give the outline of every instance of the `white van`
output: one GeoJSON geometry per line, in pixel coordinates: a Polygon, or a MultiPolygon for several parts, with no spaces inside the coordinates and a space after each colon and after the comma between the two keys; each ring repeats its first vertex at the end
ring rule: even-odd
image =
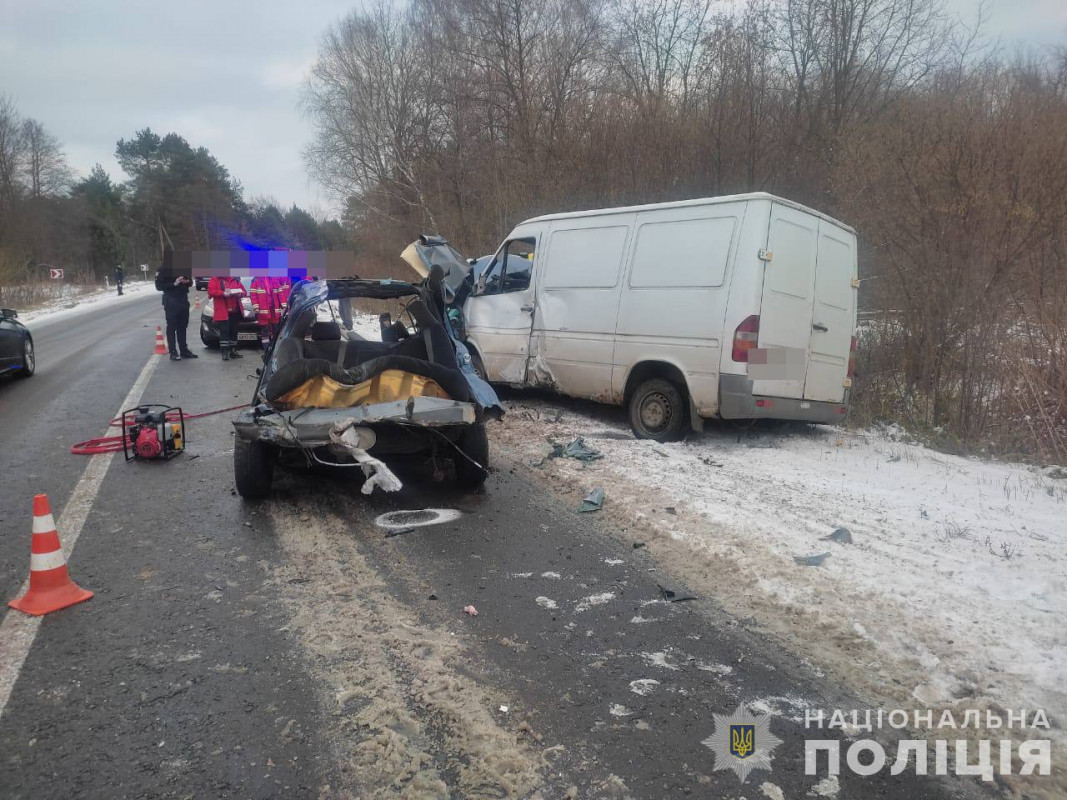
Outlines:
{"type": "Polygon", "coordinates": [[[491,382],[521,387],[545,387],[565,395],[627,406],[635,435],[662,441],[681,437],[688,425],[699,431],[705,418],[774,418],[838,424],[848,412],[856,315],[857,264],[855,231],[849,226],[799,204],[764,193],[541,216],[519,224],[499,248],[463,308],[472,357],[491,382]]]}

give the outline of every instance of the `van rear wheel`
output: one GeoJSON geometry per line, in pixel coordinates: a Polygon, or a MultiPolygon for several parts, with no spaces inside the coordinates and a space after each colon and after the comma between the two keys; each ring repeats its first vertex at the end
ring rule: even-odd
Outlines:
{"type": "Polygon", "coordinates": [[[646,381],[637,387],[631,396],[629,404],[629,414],[632,430],[637,438],[646,439],[662,442],[678,440],[683,437],[686,421],[686,407],[683,392],[674,384],[662,378],[657,378],[646,381]]]}

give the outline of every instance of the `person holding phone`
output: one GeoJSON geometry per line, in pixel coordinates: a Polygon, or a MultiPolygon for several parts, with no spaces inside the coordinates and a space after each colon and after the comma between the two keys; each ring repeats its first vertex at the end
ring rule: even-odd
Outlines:
{"type": "Polygon", "coordinates": [[[163,294],[162,301],[166,322],[166,334],[169,356],[172,361],[179,361],[183,359],[195,359],[199,357],[189,349],[187,342],[187,330],[189,319],[190,306],[188,298],[189,289],[192,285],[191,276],[182,274],[174,269],[168,252],[164,256],[164,263],[156,273],[155,286],[163,294]]]}

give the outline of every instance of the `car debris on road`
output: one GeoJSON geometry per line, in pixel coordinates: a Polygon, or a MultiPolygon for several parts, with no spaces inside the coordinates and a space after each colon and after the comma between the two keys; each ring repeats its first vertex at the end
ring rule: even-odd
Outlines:
{"type": "Polygon", "coordinates": [[[579,513],[598,511],[602,509],[605,498],[605,493],[604,489],[599,487],[591,490],[583,499],[577,510],[579,513]]]}
{"type": "Polygon", "coordinates": [[[805,556],[794,556],[794,560],[797,565],[817,567],[822,565],[826,559],[830,557],[831,553],[829,551],[824,553],[805,556]]]}

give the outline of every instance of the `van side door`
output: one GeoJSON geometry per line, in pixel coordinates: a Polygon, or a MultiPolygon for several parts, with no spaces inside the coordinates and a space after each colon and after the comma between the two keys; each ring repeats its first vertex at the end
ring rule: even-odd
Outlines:
{"type": "Polygon", "coordinates": [[[534,274],[538,257],[538,229],[523,228],[514,232],[502,245],[478,281],[473,296],[468,299],[464,309],[467,334],[481,355],[490,382],[521,386],[525,383],[534,307],[534,274]]]}
{"type": "Polygon", "coordinates": [[[777,361],[772,369],[754,367],[750,356],[749,375],[753,377],[752,394],[762,396],[799,399],[803,397],[812,329],[819,219],[811,214],[774,202],[771,207],[759,324],[758,347],[768,351],[768,359],[777,361]],[[773,372],[774,377],[758,379],[759,372],[773,372]]]}
{"type": "Polygon", "coordinates": [[[612,391],[615,338],[623,265],[627,256],[636,215],[631,213],[572,217],[552,221],[537,283],[537,299],[527,383],[548,387],[567,395],[611,402],[621,400],[612,391]]]}

